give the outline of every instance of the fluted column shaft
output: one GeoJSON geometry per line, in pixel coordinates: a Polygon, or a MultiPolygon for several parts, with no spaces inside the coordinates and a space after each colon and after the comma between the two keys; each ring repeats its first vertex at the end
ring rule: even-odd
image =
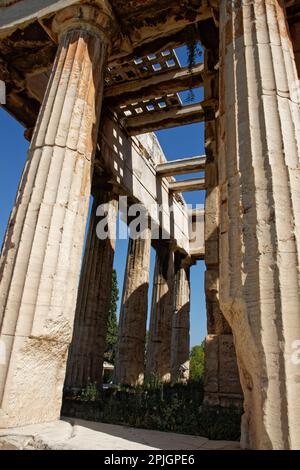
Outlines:
{"type": "Polygon", "coordinates": [[[189,377],[189,364],[190,342],[190,266],[189,261],[182,259],[182,257],[179,253],[175,253],[175,276],[174,299],[174,308],[172,320],[171,358],[171,379],[172,383],[181,382],[186,382],[189,377]]]}
{"type": "MultiPolygon", "coordinates": [[[[236,357],[231,329],[221,310],[219,299],[220,257],[219,243],[220,231],[220,191],[218,177],[218,132],[219,120],[217,116],[214,121],[210,121],[205,123],[205,147],[206,155],[205,178],[206,183],[205,206],[205,262],[206,266],[205,277],[205,289],[207,320],[207,330],[208,334],[205,339],[204,397],[205,404],[227,406],[233,402],[241,402],[242,396],[239,380],[236,357]]],[[[205,99],[219,99],[219,77],[217,66],[219,59],[219,50],[206,50],[204,58],[205,73],[206,79],[204,85],[205,99]]]]}
{"type": "MultiPolygon", "coordinates": [[[[206,267],[205,276],[205,286],[207,317],[207,330],[209,335],[231,334],[231,330],[221,311],[219,303],[219,236],[220,214],[220,193],[218,181],[218,118],[213,121],[209,121],[205,123],[205,148],[206,154],[205,177],[206,188],[205,197],[205,263],[206,267]]],[[[204,60],[206,79],[204,86],[205,100],[218,99],[219,93],[219,78],[216,66],[219,59],[218,54],[214,51],[205,50],[204,60]]]]}
{"type": "Polygon", "coordinates": [[[160,242],[156,249],[156,260],[153,287],[151,312],[149,338],[148,339],[146,363],[146,380],[149,381],[153,376],[162,380],[162,381],[169,382],[171,378],[171,347],[172,327],[173,305],[174,269],[174,254],[172,244],[160,242]]]}
{"type": "Polygon", "coordinates": [[[113,263],[114,259],[116,232],[118,202],[115,194],[105,190],[98,190],[94,196],[94,200],[91,215],[89,229],[79,287],[74,326],[73,336],[68,359],[65,387],[70,389],[79,388],[86,388],[89,383],[96,384],[99,388],[102,383],[104,353],[106,345],[107,324],[111,298],[113,263]],[[97,208],[103,207],[102,220],[107,223],[106,232],[108,237],[100,239],[97,232],[97,226],[101,220],[97,215],[97,208]]]}
{"type": "Polygon", "coordinates": [[[148,303],[149,273],[150,263],[151,233],[148,229],[146,237],[139,239],[129,239],[127,259],[119,324],[118,342],[116,352],[114,379],[114,383],[119,384],[133,385],[142,384],[144,379],[145,350],[148,303]]]}
{"type": "Polygon", "coordinates": [[[12,426],[59,419],[68,346],[71,341],[81,260],[90,195],[93,158],[102,100],[104,66],[106,61],[109,42],[103,31],[108,17],[106,12],[83,6],[78,7],[60,12],[55,19],[55,27],[60,37],[59,46],[49,82],[37,122],[15,204],[10,218],[1,256],[0,271],[0,312],[1,340],[6,346],[6,363],[0,366],[0,427],[12,426]]]}
{"type": "Polygon", "coordinates": [[[220,91],[219,175],[221,188],[220,295],[221,308],[232,328],[234,334],[241,380],[245,398],[242,428],[242,446],[260,449],[300,449],[300,393],[299,366],[294,358],[296,341],[300,339],[300,306],[299,283],[300,199],[299,185],[300,129],[299,87],[296,67],[285,16],[284,3],[278,0],[258,1],[221,1],[220,17],[221,40],[220,91]]]}

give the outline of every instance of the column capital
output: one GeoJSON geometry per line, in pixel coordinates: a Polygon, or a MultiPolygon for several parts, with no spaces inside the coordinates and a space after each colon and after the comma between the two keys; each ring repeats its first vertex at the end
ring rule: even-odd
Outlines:
{"type": "Polygon", "coordinates": [[[175,251],[175,256],[177,256],[179,257],[175,259],[178,259],[178,267],[183,268],[185,269],[190,267],[195,264],[196,264],[196,261],[193,256],[189,255],[183,253],[178,250],[175,251]]]}
{"type": "Polygon", "coordinates": [[[188,255],[181,260],[181,264],[182,268],[186,269],[191,267],[192,266],[196,264],[196,262],[194,258],[192,256],[188,255]]]}
{"type": "Polygon", "coordinates": [[[106,0],[97,1],[97,6],[87,5],[72,5],[56,13],[52,23],[52,30],[57,36],[59,38],[69,31],[78,30],[84,30],[98,36],[103,40],[109,44],[111,43],[111,39],[113,35],[117,30],[117,22],[110,3],[106,0]]]}

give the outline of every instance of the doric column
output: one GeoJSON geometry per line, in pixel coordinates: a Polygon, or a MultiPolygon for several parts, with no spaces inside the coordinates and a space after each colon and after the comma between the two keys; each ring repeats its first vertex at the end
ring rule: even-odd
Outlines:
{"type": "MultiPolygon", "coordinates": [[[[206,156],[205,177],[206,185],[205,208],[205,262],[206,266],[205,277],[205,287],[207,318],[207,328],[208,334],[205,340],[204,400],[206,404],[228,406],[233,403],[240,405],[242,400],[242,395],[239,380],[235,351],[231,329],[221,310],[219,299],[220,255],[219,250],[220,222],[220,191],[218,181],[218,132],[219,120],[217,116],[214,121],[205,122],[205,144],[206,156]]],[[[206,79],[204,89],[205,99],[219,99],[219,77],[217,69],[217,64],[219,60],[219,50],[205,50],[204,62],[206,79]]]]}
{"type": "MultiPolygon", "coordinates": [[[[205,262],[206,266],[205,279],[205,285],[207,316],[207,328],[209,334],[216,334],[231,333],[230,328],[220,309],[219,300],[219,235],[220,213],[220,204],[218,178],[218,152],[217,145],[218,117],[216,120],[205,122],[205,148],[206,154],[205,177],[206,188],[205,199],[205,222],[204,226],[205,234],[205,262]]],[[[206,100],[218,99],[218,74],[216,68],[219,57],[215,50],[206,50],[204,58],[205,72],[206,79],[204,88],[205,98],[206,100]]]]}
{"type": "Polygon", "coordinates": [[[156,260],[153,285],[152,301],[149,336],[147,346],[146,369],[146,380],[148,381],[155,377],[160,379],[165,382],[171,381],[171,345],[172,327],[173,305],[174,269],[174,254],[172,242],[166,242],[160,241],[156,249],[156,260]]]}
{"type": "Polygon", "coordinates": [[[107,57],[112,16],[110,10],[103,1],[101,10],[83,5],[64,10],[55,15],[54,30],[59,34],[59,46],[32,140],[25,168],[7,230],[1,256],[0,273],[0,309],[1,341],[5,344],[6,356],[5,364],[0,365],[0,428],[59,419],[68,346],[71,340],[85,230],[89,205],[93,159],[102,100],[104,67],[107,57]]]}
{"type": "Polygon", "coordinates": [[[175,255],[174,300],[172,324],[171,355],[171,379],[172,383],[181,382],[186,382],[189,377],[190,333],[190,259],[182,256],[178,251],[175,255]]]}
{"type": "Polygon", "coordinates": [[[118,341],[116,353],[114,377],[114,383],[119,384],[133,385],[142,384],[144,379],[145,349],[148,302],[149,275],[151,240],[151,230],[146,230],[147,234],[144,238],[134,239],[130,238],[129,242],[125,275],[122,299],[121,311],[119,325],[118,341]]]}
{"type": "Polygon", "coordinates": [[[299,164],[300,150],[300,118],[298,77],[285,16],[284,2],[276,0],[244,1],[222,0],[220,16],[221,41],[220,58],[220,91],[219,178],[221,186],[220,275],[220,301],[222,310],[233,330],[242,386],[245,398],[242,425],[242,447],[261,449],[300,449],[300,386],[297,347],[300,336],[299,256],[300,220],[299,164]]]}
{"type": "Polygon", "coordinates": [[[75,316],[73,337],[69,353],[65,385],[65,389],[86,388],[90,382],[100,387],[102,383],[103,361],[106,344],[107,323],[111,297],[113,263],[115,247],[118,202],[115,194],[107,190],[95,190],[92,210],[81,275],[75,316]]]}

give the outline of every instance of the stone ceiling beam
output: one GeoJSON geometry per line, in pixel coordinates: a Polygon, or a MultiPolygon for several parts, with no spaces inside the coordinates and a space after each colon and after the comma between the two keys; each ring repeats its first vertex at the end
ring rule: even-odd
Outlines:
{"type": "Polygon", "coordinates": [[[105,96],[110,106],[123,105],[129,104],[136,101],[152,99],[163,94],[183,91],[192,88],[203,86],[203,64],[199,64],[190,69],[188,67],[177,70],[173,70],[163,73],[159,73],[143,79],[138,78],[138,79],[115,85],[108,87],[105,92],[105,96]]]}
{"type": "Polygon", "coordinates": [[[177,107],[169,109],[165,111],[157,111],[146,113],[142,115],[140,114],[136,116],[122,119],[121,122],[126,129],[129,135],[135,135],[183,125],[201,122],[205,120],[213,119],[214,113],[212,109],[211,103],[202,102],[177,108],[177,107]]]}
{"type": "MultiPolygon", "coordinates": [[[[181,46],[186,43],[187,39],[192,33],[195,38],[198,38],[199,34],[198,28],[196,28],[196,25],[189,25],[178,31],[172,32],[166,36],[159,38],[153,39],[153,40],[135,47],[134,49],[130,51],[125,54],[120,54],[120,51],[113,50],[111,55],[109,59],[109,66],[119,66],[126,62],[134,61],[133,60],[138,57],[142,57],[146,56],[150,54],[154,54],[163,49],[173,49],[181,46]]],[[[199,28],[201,28],[202,22],[198,22],[199,28]]]]}
{"type": "Polygon", "coordinates": [[[206,156],[197,156],[195,157],[185,158],[171,161],[157,165],[156,170],[157,174],[162,177],[174,176],[177,175],[190,173],[204,171],[205,164],[206,160],[206,156]]]}
{"type": "Polygon", "coordinates": [[[200,248],[202,249],[190,249],[189,254],[193,261],[204,260],[205,252],[204,246],[200,248]]]}
{"type": "Polygon", "coordinates": [[[174,181],[169,183],[169,187],[170,191],[177,192],[187,192],[200,190],[204,190],[205,188],[205,178],[193,178],[195,179],[190,179],[183,181],[174,181]]]}
{"type": "Polygon", "coordinates": [[[175,2],[168,1],[168,7],[165,11],[158,9],[154,12],[149,12],[145,22],[145,8],[140,17],[131,17],[130,28],[130,33],[124,38],[118,51],[111,51],[114,55],[114,59],[119,59],[131,53],[134,53],[134,50],[142,45],[144,46],[148,43],[158,40],[162,40],[168,36],[180,34],[181,30],[187,26],[192,25],[212,17],[212,12],[206,2],[202,2],[197,11],[195,10],[189,14],[184,5],[180,8],[176,8],[175,2]],[[138,23],[140,19],[141,24],[138,23]]]}

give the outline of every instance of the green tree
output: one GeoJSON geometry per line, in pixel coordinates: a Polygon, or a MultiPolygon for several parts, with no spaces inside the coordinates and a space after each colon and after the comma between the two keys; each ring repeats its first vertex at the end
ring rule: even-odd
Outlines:
{"type": "Polygon", "coordinates": [[[204,341],[201,345],[197,345],[192,348],[190,355],[190,380],[195,380],[193,381],[199,380],[203,377],[204,371],[204,358],[205,354],[204,349],[204,341]]]}
{"type": "Polygon", "coordinates": [[[112,287],[110,308],[109,310],[107,328],[107,334],[106,341],[107,343],[105,355],[105,359],[109,362],[114,363],[115,348],[117,342],[118,336],[118,332],[117,309],[117,303],[119,299],[119,293],[116,270],[114,268],[112,275],[112,287]]]}

